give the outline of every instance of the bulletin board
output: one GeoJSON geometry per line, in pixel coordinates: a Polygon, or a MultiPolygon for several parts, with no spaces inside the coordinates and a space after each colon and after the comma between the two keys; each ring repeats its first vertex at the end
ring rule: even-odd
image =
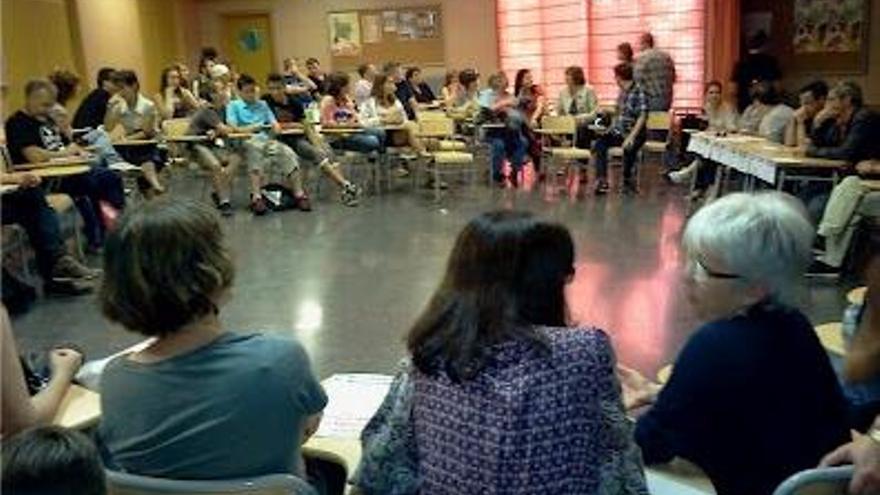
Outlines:
{"type": "Polygon", "coordinates": [[[443,65],[445,61],[444,42],[444,33],[442,23],[442,9],[440,5],[421,6],[330,12],[327,16],[327,33],[330,46],[332,66],[334,70],[351,70],[363,63],[369,62],[379,64],[389,61],[426,66],[435,65],[443,65]]]}

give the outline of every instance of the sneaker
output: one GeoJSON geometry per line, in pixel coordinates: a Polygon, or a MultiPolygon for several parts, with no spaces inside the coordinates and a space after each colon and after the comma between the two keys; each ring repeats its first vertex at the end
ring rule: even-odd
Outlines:
{"type": "Polygon", "coordinates": [[[685,168],[680,170],[669,172],[666,176],[671,183],[678,184],[683,184],[690,181],[692,178],[692,172],[687,168],[685,168]]]}
{"type": "Polygon", "coordinates": [[[256,216],[263,216],[268,212],[268,208],[265,199],[261,197],[252,198],[250,206],[252,213],[256,216]]]}
{"type": "Polygon", "coordinates": [[[594,193],[597,195],[606,195],[609,191],[609,185],[607,181],[602,179],[598,180],[594,189],[594,193]]]}
{"type": "Polygon", "coordinates": [[[217,207],[220,212],[221,216],[226,217],[230,217],[234,215],[234,211],[232,206],[229,201],[224,201],[219,203],[217,207]]]}
{"type": "Polygon", "coordinates": [[[362,193],[361,189],[356,185],[349,183],[344,186],[341,193],[341,201],[345,206],[354,207],[359,205],[360,197],[362,193]]]}
{"type": "Polygon", "coordinates": [[[91,293],[95,290],[95,285],[94,281],[82,279],[72,280],[53,280],[55,279],[44,282],[44,290],[47,295],[73,296],[91,293]]]}
{"type": "Polygon", "coordinates": [[[308,212],[312,211],[311,203],[307,195],[302,196],[294,198],[294,207],[299,210],[304,212],[308,212]]]}
{"type": "Polygon", "coordinates": [[[98,278],[102,275],[102,271],[85,266],[70,255],[62,255],[56,262],[53,268],[51,276],[51,280],[61,282],[75,280],[90,280],[98,278]]]}
{"type": "Polygon", "coordinates": [[[834,267],[818,260],[815,260],[808,269],[806,275],[812,278],[820,278],[835,279],[840,276],[840,268],[834,267]]]}

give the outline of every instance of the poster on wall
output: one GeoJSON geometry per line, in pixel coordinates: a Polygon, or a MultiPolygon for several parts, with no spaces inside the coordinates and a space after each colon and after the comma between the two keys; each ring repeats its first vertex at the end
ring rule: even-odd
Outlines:
{"type": "Polygon", "coordinates": [[[328,14],[329,31],[331,54],[338,57],[355,57],[360,55],[361,51],[361,41],[359,17],[357,12],[345,12],[341,13],[332,13],[328,14]]]}
{"type": "Polygon", "coordinates": [[[385,11],[382,13],[383,25],[383,31],[387,33],[393,33],[397,32],[398,26],[398,16],[396,11],[385,11]]]}
{"type": "Polygon", "coordinates": [[[864,47],[867,28],[867,0],[795,0],[793,45],[795,54],[810,53],[833,53],[860,52],[864,47]]]}
{"type": "Polygon", "coordinates": [[[369,14],[361,16],[361,25],[363,36],[363,44],[370,44],[379,43],[382,38],[382,18],[378,15],[369,14]]]}

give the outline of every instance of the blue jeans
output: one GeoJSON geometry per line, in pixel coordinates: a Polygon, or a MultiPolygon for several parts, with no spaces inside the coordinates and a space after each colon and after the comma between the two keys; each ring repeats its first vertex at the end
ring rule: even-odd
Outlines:
{"type": "Polygon", "coordinates": [[[101,168],[94,168],[87,173],[66,178],[61,181],[61,191],[71,196],[83,220],[85,236],[91,246],[99,246],[103,243],[104,227],[100,220],[99,203],[103,200],[121,212],[125,205],[125,198],[122,180],[115,172],[101,168]]]}
{"type": "MultiPolygon", "coordinates": [[[[612,130],[605,134],[598,135],[593,144],[593,154],[595,155],[596,175],[598,180],[607,180],[608,150],[613,147],[622,145],[625,138],[621,133],[612,130]]],[[[642,132],[636,138],[632,146],[623,150],[623,176],[625,181],[632,181],[637,154],[646,140],[646,133],[642,132]]]]}
{"type": "Polygon", "coordinates": [[[518,174],[522,169],[528,150],[528,141],[519,128],[515,126],[508,126],[506,129],[489,131],[485,137],[489,145],[491,156],[491,168],[493,179],[497,182],[503,181],[503,166],[505,158],[509,158],[512,170],[514,174],[518,174]]]}
{"type": "Polygon", "coordinates": [[[371,153],[373,152],[384,153],[385,147],[386,133],[384,129],[378,128],[365,128],[362,132],[349,135],[336,140],[331,144],[334,148],[361,153],[371,153]]]}
{"type": "Polygon", "coordinates": [[[23,227],[33,248],[39,273],[46,280],[50,279],[56,260],[65,254],[63,243],[61,236],[58,217],[46,200],[44,191],[38,187],[22,188],[0,196],[0,213],[2,213],[2,224],[18,224],[23,227]]]}
{"type": "Polygon", "coordinates": [[[96,157],[94,165],[103,167],[107,167],[108,165],[125,161],[113,146],[110,135],[101,127],[90,131],[83,136],[83,140],[90,146],[93,146],[96,157]]]}

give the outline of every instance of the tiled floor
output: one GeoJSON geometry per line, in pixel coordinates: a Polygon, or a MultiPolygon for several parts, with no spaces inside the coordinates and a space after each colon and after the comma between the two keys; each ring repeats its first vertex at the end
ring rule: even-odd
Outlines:
{"type": "MultiPolygon", "coordinates": [[[[237,260],[238,271],[233,300],[221,311],[228,329],[239,331],[266,330],[295,336],[304,342],[321,377],[337,372],[357,371],[390,372],[403,354],[402,338],[439,281],[450,247],[459,229],[475,214],[493,208],[524,208],[569,226],[577,244],[577,273],[569,291],[570,313],[581,324],[603,327],[612,335],[620,361],[651,374],[673,358],[697,323],[680,295],[680,255],[678,240],[686,216],[682,191],[661,183],[652,167],[643,172],[643,192],[637,197],[541,194],[537,191],[490,190],[484,185],[454,192],[437,206],[427,192],[406,189],[368,198],[360,208],[350,210],[328,199],[317,203],[312,214],[289,212],[256,219],[243,210],[225,223],[237,260]]],[[[27,314],[14,320],[15,334],[23,350],[42,350],[58,342],[78,342],[91,357],[99,357],[140,340],[103,320],[93,297],[42,300],[27,314]]],[[[803,308],[815,323],[840,319],[844,289],[828,283],[811,288],[803,308]]],[[[200,194],[201,186],[194,186],[178,194],[200,194]]]]}

